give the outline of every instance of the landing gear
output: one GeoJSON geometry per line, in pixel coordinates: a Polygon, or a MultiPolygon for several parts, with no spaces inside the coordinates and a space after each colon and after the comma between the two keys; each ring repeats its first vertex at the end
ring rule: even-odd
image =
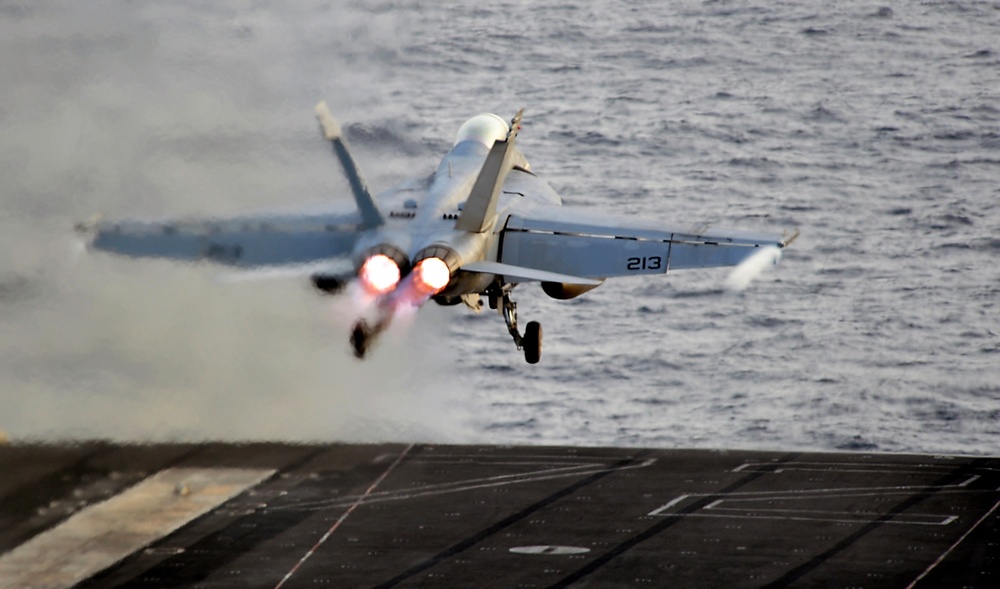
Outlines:
{"type": "Polygon", "coordinates": [[[317,274],[311,277],[312,283],[316,289],[326,294],[334,295],[339,293],[346,285],[347,281],[340,277],[317,274]]]}
{"type": "Polygon", "coordinates": [[[508,329],[518,349],[524,351],[525,359],[529,364],[536,364],[540,361],[542,338],[542,331],[540,323],[534,321],[527,323],[524,336],[521,335],[518,329],[516,304],[510,299],[509,292],[504,290],[499,293],[490,293],[489,299],[490,307],[494,309],[498,308],[503,316],[508,329]]]}
{"type": "Polygon", "coordinates": [[[364,358],[368,348],[368,325],[363,321],[358,321],[355,325],[351,333],[350,339],[350,343],[354,351],[355,357],[359,359],[364,358]]]}
{"type": "Polygon", "coordinates": [[[540,361],[542,338],[542,331],[540,323],[533,321],[526,325],[525,333],[523,339],[523,344],[525,359],[530,364],[536,364],[540,361]]]}

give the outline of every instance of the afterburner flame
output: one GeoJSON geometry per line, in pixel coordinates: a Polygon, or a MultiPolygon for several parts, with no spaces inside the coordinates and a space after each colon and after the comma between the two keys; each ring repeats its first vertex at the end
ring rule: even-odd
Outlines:
{"type": "Polygon", "coordinates": [[[377,254],[368,258],[364,263],[359,273],[359,277],[365,288],[373,294],[380,295],[385,294],[393,290],[400,281],[400,269],[394,260],[383,254],[377,254]]]}
{"type": "Polygon", "coordinates": [[[421,260],[416,266],[413,271],[414,281],[414,286],[420,291],[428,296],[432,296],[438,293],[446,287],[450,280],[450,270],[447,264],[440,258],[433,257],[421,260]]]}

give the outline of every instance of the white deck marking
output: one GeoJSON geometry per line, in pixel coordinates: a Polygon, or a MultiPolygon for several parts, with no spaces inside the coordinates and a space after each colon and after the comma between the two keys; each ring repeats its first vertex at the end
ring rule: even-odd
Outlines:
{"type": "Polygon", "coordinates": [[[38,535],[0,557],[0,587],[30,587],[34,589],[60,589],[72,587],[120,560],[179,529],[183,525],[208,512],[274,474],[275,470],[211,468],[174,468],[164,470],[105,501],[85,508],[57,526],[38,535]]]}
{"type": "MultiPolygon", "coordinates": [[[[770,507],[776,502],[782,502],[786,507],[803,500],[885,497],[931,492],[936,495],[979,494],[989,491],[970,490],[968,486],[980,479],[981,475],[975,474],[960,483],[934,486],[914,485],[801,489],[787,489],[771,491],[740,491],[728,493],[723,496],[717,493],[692,493],[680,495],[647,515],[662,517],[701,517],[806,521],[820,521],[846,523],[856,523],[864,519],[882,517],[876,513],[823,510],[801,510],[770,507]],[[712,500],[709,504],[689,513],[668,513],[685,500],[700,498],[712,500]]],[[[879,475],[892,474],[938,475],[952,470],[953,466],[927,465],[913,465],[889,463],[872,463],[860,468],[852,463],[795,462],[779,463],[746,462],[727,472],[740,473],[753,472],[765,474],[777,474],[787,471],[819,471],[831,473],[866,473],[879,475]]],[[[958,520],[957,516],[937,514],[900,513],[882,523],[901,525],[922,525],[947,526],[958,520]]]]}
{"type": "MultiPolygon", "coordinates": [[[[796,461],[784,463],[760,462],[750,462],[744,463],[729,472],[759,472],[778,473],[786,471],[827,472],[927,475],[936,472],[947,473],[952,469],[952,465],[907,464],[897,463],[852,463],[796,461]]],[[[986,468],[979,468],[976,470],[990,470],[986,468]]]]}
{"type": "Polygon", "coordinates": [[[690,496],[685,494],[686,495],[681,495],[672,500],[663,506],[654,511],[649,514],[651,516],[659,515],[661,511],[671,508],[688,498],[690,496]]]}
{"type": "MultiPolygon", "coordinates": [[[[339,507],[346,507],[356,501],[366,504],[397,501],[512,485],[521,484],[572,477],[580,477],[607,472],[614,472],[645,468],[655,463],[657,459],[649,458],[640,463],[622,466],[606,465],[587,463],[488,477],[461,480],[433,485],[427,485],[415,490],[401,490],[369,493],[359,497],[350,496],[327,500],[295,503],[271,509],[323,510],[339,507]]],[[[472,466],[494,465],[489,461],[468,464],[472,466]]]]}
{"type": "MultiPolygon", "coordinates": [[[[824,521],[851,522],[872,520],[883,516],[883,514],[872,512],[792,509],[760,509],[737,507],[718,507],[724,500],[719,499],[703,509],[715,512],[730,512],[735,515],[724,514],[716,515],[716,517],[787,519],[806,519],[812,521],[824,521]]],[[[884,523],[943,526],[948,525],[956,520],[958,516],[948,516],[940,514],[910,513],[898,513],[884,523]]]]}
{"type": "Polygon", "coordinates": [[[519,546],[508,549],[510,553],[526,555],[549,555],[553,556],[574,555],[579,555],[589,553],[592,549],[584,547],[553,545],[535,545],[531,546],[519,546]]]}
{"type": "MultiPolygon", "coordinates": [[[[748,520],[795,521],[803,521],[833,523],[861,524],[872,522],[870,518],[853,518],[817,517],[777,515],[767,515],[708,513],[697,512],[689,514],[667,514],[667,517],[702,518],[720,518],[748,520]]],[[[949,525],[952,521],[945,520],[933,522],[911,521],[897,521],[891,519],[880,522],[881,524],[923,526],[942,526],[949,525]]]]}

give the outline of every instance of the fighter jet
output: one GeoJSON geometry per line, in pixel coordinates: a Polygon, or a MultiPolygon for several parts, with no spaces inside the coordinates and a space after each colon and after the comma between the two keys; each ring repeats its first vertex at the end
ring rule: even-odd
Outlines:
{"type": "Polygon", "coordinates": [[[320,128],[346,175],[354,201],[334,202],[321,213],[243,216],[227,220],[95,221],[77,226],[87,234],[91,248],[132,257],[154,257],[188,261],[206,261],[242,269],[282,268],[310,278],[317,289],[333,295],[349,287],[361,294],[370,311],[354,323],[349,341],[357,358],[364,358],[376,340],[400,312],[416,309],[430,300],[445,306],[463,303],[478,313],[485,297],[490,308],[499,311],[516,346],[533,365],[541,359],[542,325],[532,320],[521,333],[511,291],[520,283],[538,283],[548,296],[562,300],[575,298],[613,277],[664,274],[671,270],[737,265],[762,250],[786,248],[799,233],[775,234],[640,222],[606,213],[565,208],[556,192],[534,172],[516,145],[523,109],[509,122],[494,114],[475,115],[459,128],[454,144],[431,175],[408,180],[373,197],[347,145],[341,129],[323,101],[315,108],[320,128]]]}

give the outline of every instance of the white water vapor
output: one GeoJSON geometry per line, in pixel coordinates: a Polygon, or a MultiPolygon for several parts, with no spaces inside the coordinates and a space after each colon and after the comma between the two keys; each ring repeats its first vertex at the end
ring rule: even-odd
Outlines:
{"type": "Polygon", "coordinates": [[[782,256],[781,248],[770,246],[762,249],[745,260],[734,268],[727,278],[726,285],[727,290],[734,292],[741,292],[747,289],[750,284],[770,268],[778,264],[782,256]]]}
{"type": "MultiPolygon", "coordinates": [[[[352,319],[375,311],[360,293],[347,293],[330,303],[310,288],[308,268],[233,274],[216,281],[217,267],[86,254],[72,227],[102,211],[109,218],[210,218],[273,210],[294,213],[348,200],[346,185],[316,127],[311,107],[323,97],[345,121],[394,120],[409,107],[374,97],[407,24],[397,14],[314,2],[241,11],[189,5],[81,6],[64,2],[0,13],[1,120],[0,161],[6,186],[0,198],[0,432],[15,441],[97,438],[131,441],[280,439],[362,441],[467,439],[465,391],[440,385],[451,364],[447,353],[413,341],[444,338],[438,309],[431,308],[398,343],[388,338],[362,363],[351,356],[348,335],[352,319]]],[[[393,185],[415,162],[392,149],[395,137],[356,145],[359,160],[380,162],[367,168],[372,187],[393,185]]]]}

